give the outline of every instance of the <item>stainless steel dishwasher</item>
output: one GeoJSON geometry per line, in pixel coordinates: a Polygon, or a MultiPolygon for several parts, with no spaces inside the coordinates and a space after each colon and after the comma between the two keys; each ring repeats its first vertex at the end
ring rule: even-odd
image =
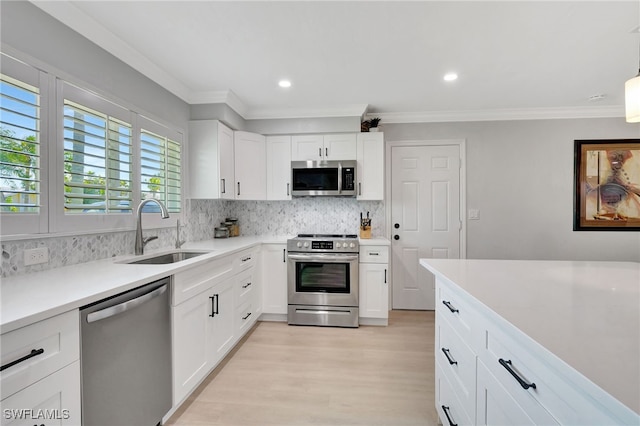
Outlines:
{"type": "Polygon", "coordinates": [[[172,405],[170,305],[169,300],[169,278],[166,278],[81,308],[82,419],[82,425],[87,426],[154,426],[159,424],[172,405]]]}

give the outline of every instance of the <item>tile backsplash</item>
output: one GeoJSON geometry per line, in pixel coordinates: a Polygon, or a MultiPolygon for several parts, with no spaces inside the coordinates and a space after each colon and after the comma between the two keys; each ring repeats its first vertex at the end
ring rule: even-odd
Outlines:
{"type": "MultiPolygon", "coordinates": [[[[368,210],[372,219],[372,235],[378,236],[384,235],[384,201],[358,201],[352,198],[329,198],[297,198],[290,201],[235,201],[213,200],[187,200],[185,207],[185,215],[184,222],[181,226],[181,239],[188,241],[199,241],[213,238],[213,230],[225,217],[236,217],[239,221],[241,235],[294,235],[298,233],[343,233],[358,234],[360,213],[366,214],[368,210]]],[[[135,231],[119,232],[59,237],[51,237],[11,241],[2,241],[1,277],[13,276],[122,255],[133,254],[135,231]],[[46,246],[49,251],[49,263],[28,266],[24,266],[24,250],[46,246]]],[[[149,250],[168,249],[175,247],[175,228],[164,228],[145,231],[145,236],[158,235],[158,239],[151,242],[145,247],[149,250]]]]}

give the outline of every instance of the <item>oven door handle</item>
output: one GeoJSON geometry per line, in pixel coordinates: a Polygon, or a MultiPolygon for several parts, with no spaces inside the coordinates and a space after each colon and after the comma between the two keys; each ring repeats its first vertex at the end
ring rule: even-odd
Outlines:
{"type": "Polygon", "coordinates": [[[288,259],[296,261],[321,262],[343,262],[358,261],[358,253],[331,254],[294,254],[288,253],[288,259]]]}

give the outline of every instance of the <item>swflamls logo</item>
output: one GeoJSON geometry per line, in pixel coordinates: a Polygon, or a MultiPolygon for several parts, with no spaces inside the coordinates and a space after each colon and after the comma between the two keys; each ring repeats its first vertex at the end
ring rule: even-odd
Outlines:
{"type": "Polygon", "coordinates": [[[9,420],[66,420],[70,418],[70,410],[66,409],[4,409],[3,412],[4,419],[9,420]]]}

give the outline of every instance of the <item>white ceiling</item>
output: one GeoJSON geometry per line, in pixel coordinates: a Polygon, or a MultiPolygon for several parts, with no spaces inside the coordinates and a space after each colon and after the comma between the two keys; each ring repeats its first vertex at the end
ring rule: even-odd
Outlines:
{"type": "Polygon", "coordinates": [[[447,120],[452,118],[479,119],[533,117],[622,116],[624,112],[624,82],[637,74],[640,52],[640,0],[618,1],[447,1],[390,1],[255,1],[33,1],[37,6],[80,33],[191,104],[226,102],[247,119],[284,117],[361,115],[368,107],[368,113],[382,116],[386,122],[447,120]],[[443,82],[443,74],[454,71],[460,75],[456,82],[443,82]],[[285,77],[293,82],[290,89],[281,89],[276,83],[285,77]],[[593,95],[605,95],[600,101],[589,101],[593,95]]]}

